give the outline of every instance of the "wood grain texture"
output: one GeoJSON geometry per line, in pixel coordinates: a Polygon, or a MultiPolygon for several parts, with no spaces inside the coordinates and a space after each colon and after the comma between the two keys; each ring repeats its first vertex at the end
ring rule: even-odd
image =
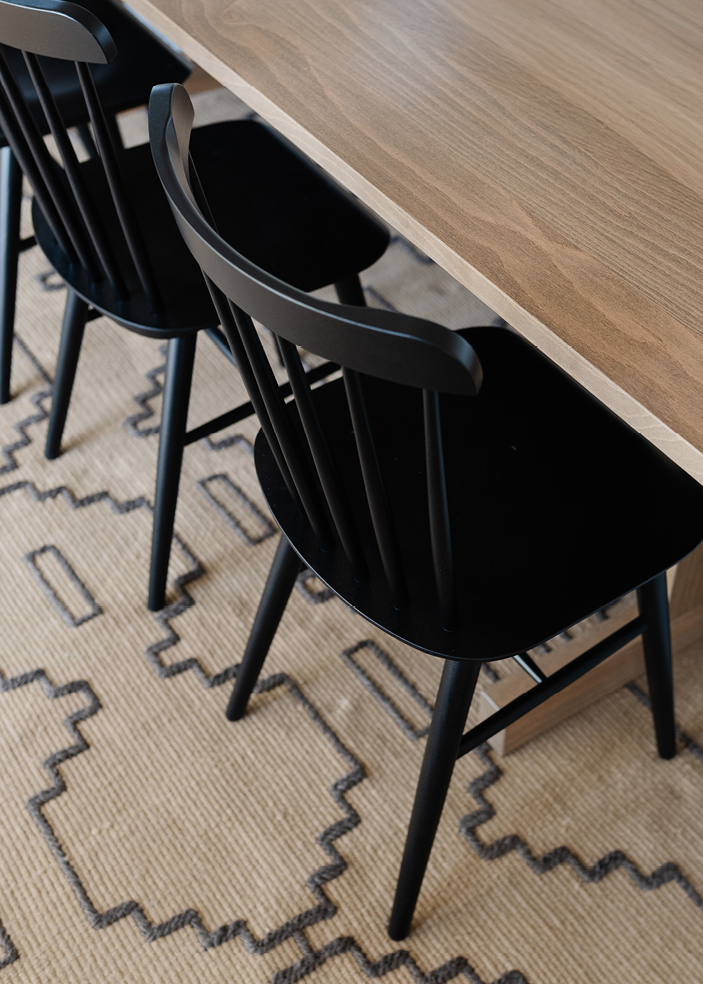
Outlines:
{"type": "Polygon", "coordinates": [[[678,564],[675,570],[675,576],[669,592],[670,616],[672,620],[703,604],[703,546],[700,546],[678,564]]]}
{"type": "Polygon", "coordinates": [[[694,0],[299,0],[132,0],[134,7],[180,45],[214,77],[234,91],[640,431],[703,482],[703,119],[700,111],[703,82],[703,5],[694,0]]]}

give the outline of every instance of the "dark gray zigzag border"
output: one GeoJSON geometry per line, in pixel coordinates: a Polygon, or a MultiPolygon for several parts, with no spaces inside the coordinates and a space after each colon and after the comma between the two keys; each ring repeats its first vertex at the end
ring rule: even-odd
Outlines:
{"type": "Polygon", "coordinates": [[[324,892],[324,885],[341,875],[348,865],[335,846],[335,841],[359,825],[361,817],[344,795],[365,777],[364,765],[346,747],[293,680],[287,674],[276,674],[260,682],[255,689],[256,693],[267,692],[284,685],[315,725],[331,743],[338,754],[351,766],[350,771],[336,780],[328,790],[344,815],[320,833],[316,840],[331,860],[308,876],[306,886],[317,900],[316,905],[292,918],[260,939],[256,938],[242,918],[211,931],[207,929],[195,909],[188,909],[159,924],[152,923],[135,900],[123,902],[102,913],[97,910],[49,822],[42,813],[43,806],[68,790],[58,765],[91,748],[77,725],[102,709],[99,699],[86,680],[55,687],[42,668],[8,680],[0,676],[0,692],[13,690],[39,680],[47,696],[52,699],[82,690],[89,698],[89,703],[66,718],[64,722],[75,743],[50,755],[43,764],[52,782],[50,787],[32,796],[26,806],[40,830],[93,928],[103,929],[128,916],[132,916],[146,941],[152,942],[188,926],[194,930],[204,950],[216,947],[239,936],[248,952],[258,955],[268,952],[306,927],[332,917],[338,909],[324,892]]]}
{"type": "MultiPolygon", "coordinates": [[[[624,867],[641,888],[652,890],[672,880],[677,881],[700,908],[700,896],[675,864],[666,863],[649,876],[642,875],[637,866],[620,851],[613,852],[589,869],[568,848],[559,848],[540,859],[535,858],[527,845],[514,835],[492,845],[483,845],[475,835],[475,828],[495,816],[496,811],[483,795],[483,790],[497,781],[504,773],[489,757],[489,748],[486,744],[476,751],[479,758],[488,767],[484,774],[470,784],[469,791],[484,808],[462,819],[462,823],[473,821],[473,845],[481,857],[493,860],[490,849],[500,845],[494,856],[499,857],[511,850],[518,850],[540,875],[562,863],[572,864],[585,882],[597,882],[618,867],[624,867]]],[[[442,984],[463,973],[475,984],[483,984],[465,958],[459,957],[424,976],[408,952],[403,950],[388,954],[372,964],[352,937],[339,937],[318,950],[305,952],[303,941],[298,941],[305,954],[298,963],[275,974],[271,984],[293,984],[332,957],[348,952],[352,953],[369,978],[382,976],[400,966],[406,966],[414,979],[421,984],[442,984]]],[[[677,725],[677,738],[703,763],[703,748],[677,725]]],[[[510,971],[494,984],[524,984],[525,977],[518,971],[510,971]]],[[[367,688],[385,709],[388,696],[377,684],[367,688]]],[[[649,699],[635,683],[626,686],[644,706],[649,707],[649,699]]],[[[380,648],[366,640],[346,651],[343,656],[370,645],[373,650],[383,652],[380,648]]]]}
{"type": "Polygon", "coordinates": [[[164,374],[166,369],[166,344],[159,346],[159,352],[165,360],[162,364],[146,372],[145,377],[151,385],[151,389],[136,395],[133,399],[141,409],[139,413],[130,416],[124,421],[124,425],[131,435],[140,438],[146,438],[160,432],[160,423],[150,427],[140,428],[138,424],[155,416],[155,412],[148,402],[163,393],[163,384],[157,380],[157,376],[164,374]]]}
{"type": "MultiPolygon", "coordinates": [[[[570,864],[584,881],[595,883],[619,867],[624,867],[639,887],[649,891],[675,880],[699,908],[703,908],[703,899],[676,865],[670,862],[664,864],[649,876],[642,875],[637,866],[620,851],[611,852],[589,869],[575,854],[565,847],[555,849],[539,859],[533,855],[528,845],[516,835],[510,835],[486,846],[475,836],[475,828],[495,816],[495,810],[481,793],[502,776],[502,771],[488,758],[488,746],[483,746],[477,753],[489,767],[486,773],[470,784],[469,791],[483,808],[463,818],[459,828],[479,856],[492,860],[516,849],[539,875],[562,863],[570,864]]],[[[193,569],[175,580],[175,584],[181,596],[176,602],[159,613],[158,619],[167,630],[167,637],[149,647],[146,654],[159,676],[167,678],[192,668],[206,688],[217,686],[236,676],[236,665],[210,678],[194,657],[176,664],[164,665],[158,654],[178,643],[179,637],[170,624],[170,620],[183,612],[195,602],[184,587],[203,573],[204,569],[180,538],[175,536],[179,546],[193,564],[193,569]]],[[[72,508],[81,508],[106,499],[115,513],[121,514],[140,507],[152,508],[144,496],[120,504],[105,491],[78,499],[64,485],[41,492],[29,481],[22,481],[0,488],[0,496],[21,489],[26,490],[35,502],[62,496],[72,508]]],[[[687,748],[703,762],[703,749],[679,728],[676,732],[687,748]]],[[[41,414],[15,425],[16,429],[44,418],[47,414],[42,410],[41,414]]],[[[629,688],[644,704],[648,698],[632,683],[629,688]]],[[[45,391],[32,398],[37,402],[50,394],[45,391]]],[[[344,952],[357,946],[352,942],[344,944],[344,952]]],[[[31,441],[23,434],[24,440],[18,444],[23,447],[31,441]]],[[[334,955],[329,946],[323,950],[330,956],[334,955]]],[[[0,926],[0,943],[4,944],[0,926]]],[[[312,958],[307,954],[302,962],[312,958]]],[[[381,968],[379,963],[370,966],[381,968]]]]}
{"type": "MultiPolygon", "coordinates": [[[[272,984],[295,984],[332,957],[351,952],[368,978],[380,977],[405,965],[417,984],[444,984],[462,973],[472,984],[485,984],[464,956],[455,958],[427,974],[423,973],[407,950],[397,950],[372,963],[352,937],[339,937],[314,952],[304,934],[304,928],[334,916],[337,910],[324,891],[324,885],[345,872],[347,864],[333,843],[358,825],[361,818],[344,796],[365,777],[364,767],[342,742],[288,674],[276,674],[260,682],[255,689],[256,693],[267,692],[284,685],[341,756],[351,765],[351,770],[332,784],[328,791],[346,816],[327,827],[316,839],[332,862],[322,866],[308,878],[306,884],[318,900],[318,904],[257,940],[241,918],[212,932],[206,929],[196,911],[189,909],[157,925],[151,922],[136,901],[130,900],[101,913],[96,909],[49,822],[42,813],[43,806],[68,790],[59,768],[61,764],[89,749],[90,745],[77,726],[101,709],[101,702],[87,681],[76,681],[56,687],[42,668],[7,680],[0,673],[0,692],[6,692],[39,681],[47,697],[52,700],[77,692],[84,692],[90,701],[65,719],[64,723],[75,743],[54,753],[43,764],[53,785],[29,798],[27,808],[42,833],[93,928],[103,929],[131,914],[147,942],[162,938],[186,926],[193,927],[205,951],[239,936],[248,952],[259,955],[269,951],[293,936],[304,954],[302,960],[273,974],[272,984]]],[[[0,937],[6,948],[6,958],[0,968],[20,958],[5,931],[0,937]]],[[[527,984],[526,979],[519,971],[509,971],[493,984],[527,984]]]]}
{"type": "MultiPolygon", "coordinates": [[[[53,684],[44,669],[38,669],[7,679],[0,671],[0,693],[9,692],[39,681],[46,696],[52,700],[77,692],[84,692],[89,698],[89,703],[66,718],[64,723],[76,743],[49,756],[44,765],[52,780],[52,788],[32,796],[27,804],[28,811],[41,828],[52,852],[64,869],[64,874],[68,875],[67,868],[76,876],[50,826],[41,813],[43,803],[61,794],[66,788],[64,780],[58,770],[58,765],[86,750],[89,746],[77,727],[78,723],[95,714],[101,707],[99,700],[88,683],[81,680],[58,686],[53,684]]],[[[0,969],[19,959],[19,954],[3,929],[1,938],[6,954],[6,959],[0,963],[0,969]]]]}
{"type": "MultiPolygon", "coordinates": [[[[152,388],[133,397],[134,401],[142,408],[140,412],[130,416],[124,421],[124,425],[131,435],[140,438],[146,438],[160,433],[160,422],[150,427],[141,428],[137,425],[155,416],[155,412],[148,402],[163,394],[163,383],[159,382],[157,377],[164,374],[166,369],[166,360],[162,364],[146,372],[144,377],[152,384],[152,388]]],[[[218,451],[240,443],[247,445],[253,455],[253,447],[248,439],[235,433],[218,441],[213,440],[211,434],[200,439],[200,444],[213,451],[218,451]]],[[[161,354],[166,358],[166,345],[160,347],[161,354]]]]}
{"type": "Polygon", "coordinates": [[[146,648],[145,655],[151,667],[161,679],[167,679],[187,671],[192,670],[202,686],[208,689],[222,685],[234,679],[239,664],[234,664],[215,674],[209,675],[196,656],[168,664],[163,661],[161,654],[177,645],[181,638],[170,623],[196,603],[186,587],[204,574],[205,569],[201,562],[197,559],[178,535],[174,533],[174,540],[192,566],[190,570],[175,579],[174,584],[178,594],[177,600],[157,613],[155,617],[165,633],[164,637],[146,648]]]}
{"type": "MultiPolygon", "coordinates": [[[[589,868],[576,854],[566,847],[556,848],[539,858],[535,856],[525,841],[517,835],[508,835],[487,845],[480,841],[476,833],[476,828],[496,816],[496,810],[483,795],[483,791],[502,777],[503,771],[491,760],[489,746],[486,742],[475,753],[488,769],[468,786],[468,792],[480,803],[481,809],[465,816],[460,822],[459,829],[480,857],[489,860],[494,860],[513,850],[517,851],[537,874],[544,874],[563,863],[570,865],[584,882],[596,883],[618,868],[623,867],[642,890],[653,890],[673,880],[680,885],[697,907],[703,909],[703,898],[674,862],[666,862],[649,875],[643,875],[638,866],[621,851],[617,850],[609,853],[589,868]]],[[[360,668],[353,665],[353,669],[365,687],[412,740],[423,736],[430,727],[418,732],[411,728],[387,693],[360,668]]],[[[394,677],[408,687],[404,676],[387,653],[370,640],[364,640],[344,652],[341,657],[349,664],[353,655],[362,648],[369,648],[377,656],[382,655],[384,663],[394,677]]],[[[676,724],[676,738],[703,764],[703,747],[676,724]]],[[[651,709],[649,698],[636,683],[630,682],[624,686],[646,708],[651,709]]]]}
{"type": "MultiPolygon", "coordinates": [[[[302,940],[295,939],[306,955],[297,963],[275,973],[270,984],[295,984],[331,958],[351,952],[359,966],[369,979],[381,977],[402,967],[407,969],[416,984],[445,984],[462,974],[473,984],[486,984],[465,957],[458,957],[425,974],[408,951],[403,949],[391,952],[372,962],[352,936],[339,936],[315,952],[305,944],[307,940],[301,932],[302,940]]],[[[516,969],[503,974],[492,984],[528,984],[526,977],[516,969]]]]}
{"type": "Polygon", "coordinates": [[[31,444],[32,440],[26,432],[28,427],[39,423],[48,418],[49,413],[41,403],[51,397],[51,389],[44,389],[34,394],[30,399],[37,412],[12,425],[15,430],[20,434],[20,439],[2,447],[2,453],[6,461],[0,468],[0,476],[18,469],[19,466],[15,458],[15,453],[31,444]]]}
{"type": "Polygon", "coordinates": [[[503,836],[488,844],[481,841],[476,832],[477,828],[492,819],[497,811],[484,795],[484,791],[502,777],[504,771],[492,760],[489,745],[485,743],[474,751],[486,768],[485,772],[469,784],[467,791],[480,805],[479,809],[463,817],[459,823],[459,830],[480,858],[491,861],[515,851],[525,860],[532,871],[538,875],[544,875],[560,865],[565,864],[572,868],[584,883],[597,883],[621,867],[639,888],[646,891],[655,890],[670,882],[676,882],[699,909],[703,910],[703,898],[676,863],[666,862],[647,875],[623,851],[617,850],[610,852],[590,866],[584,863],[575,852],[565,846],[554,848],[540,857],[534,854],[525,840],[517,834],[503,836]]]}
{"type": "MultiPolygon", "coordinates": [[[[180,638],[170,624],[171,620],[181,614],[195,603],[185,587],[204,574],[205,568],[179,536],[174,533],[174,540],[192,568],[174,580],[174,586],[178,594],[177,600],[157,614],[157,619],[167,635],[147,648],[145,655],[150,664],[163,679],[192,668],[203,685],[209,687],[220,685],[232,679],[236,672],[236,665],[228,667],[222,672],[210,677],[196,658],[169,665],[164,664],[159,654],[176,645],[180,638]]],[[[28,492],[33,501],[40,502],[61,496],[73,509],[82,508],[104,500],[108,501],[113,511],[119,515],[140,508],[153,509],[150,502],[143,496],[120,503],[105,490],[78,499],[66,486],[58,486],[41,492],[31,480],[24,480],[0,487],[0,496],[22,489],[28,492]]],[[[20,440],[5,446],[1,449],[7,463],[0,467],[0,476],[19,468],[13,454],[33,442],[27,434],[25,429],[48,418],[48,411],[41,405],[43,400],[50,398],[51,389],[39,391],[30,398],[32,403],[39,411],[13,425],[14,429],[21,434],[20,440]]],[[[245,438],[241,438],[242,442],[249,445],[245,438]]]]}
{"type": "Polygon", "coordinates": [[[106,501],[110,506],[113,512],[120,515],[142,508],[152,511],[152,507],[148,500],[143,496],[121,502],[113,498],[109,492],[102,491],[78,498],[65,485],[57,486],[47,490],[39,490],[32,480],[22,480],[0,487],[0,497],[18,491],[26,491],[34,502],[42,502],[61,497],[73,509],[85,508],[98,502],[106,501]]]}
{"type": "MultiPolygon", "coordinates": [[[[478,855],[486,860],[494,860],[513,850],[517,850],[536,874],[543,874],[563,863],[570,865],[585,882],[597,882],[618,868],[623,867],[639,887],[645,890],[652,890],[674,880],[699,908],[703,909],[703,898],[674,862],[667,862],[648,875],[643,875],[636,864],[620,850],[612,851],[589,868],[568,848],[559,846],[538,859],[524,840],[517,835],[508,835],[488,845],[483,844],[475,833],[476,828],[496,816],[494,808],[483,795],[483,791],[502,777],[503,771],[490,759],[488,744],[475,751],[488,770],[469,785],[468,791],[480,805],[480,809],[462,818],[459,829],[478,855]]],[[[230,666],[220,673],[209,676],[195,656],[173,664],[164,664],[160,656],[162,652],[176,645],[180,638],[171,625],[171,621],[195,603],[185,587],[204,573],[204,568],[178,536],[173,535],[179,546],[193,564],[193,568],[174,581],[180,596],[177,601],[157,614],[157,619],[167,631],[166,637],[148,647],[145,655],[159,676],[167,678],[192,669],[201,683],[208,689],[223,684],[236,676],[237,665],[230,666]]],[[[0,488],[0,496],[19,489],[25,489],[36,502],[62,495],[72,508],[81,508],[106,499],[115,513],[122,514],[141,507],[152,508],[144,496],[119,504],[106,490],[78,500],[64,485],[41,493],[28,479],[0,488]]],[[[684,735],[684,744],[703,761],[703,751],[689,737],[684,735]]]]}
{"type": "MultiPolygon", "coordinates": [[[[155,615],[156,620],[166,632],[166,636],[148,647],[145,654],[150,664],[161,678],[169,677],[193,668],[200,681],[207,687],[217,686],[233,678],[236,672],[236,666],[229,667],[221,673],[210,678],[197,659],[193,658],[170,665],[164,664],[159,654],[176,645],[180,638],[170,623],[195,603],[186,589],[187,585],[204,574],[205,568],[179,536],[174,533],[173,539],[192,567],[173,581],[178,596],[175,602],[155,615]]],[[[21,490],[27,492],[34,503],[61,497],[73,509],[84,508],[100,502],[107,502],[114,513],[122,515],[141,508],[153,511],[150,502],[143,496],[121,502],[117,500],[107,491],[101,491],[78,499],[64,484],[41,492],[31,480],[22,480],[0,487],[0,497],[21,490]]]]}
{"type": "MultiPolygon", "coordinates": [[[[37,412],[12,425],[20,435],[20,440],[3,446],[1,450],[5,458],[5,464],[0,467],[0,475],[16,470],[19,466],[14,456],[16,452],[32,443],[32,439],[28,435],[26,431],[29,426],[39,423],[48,418],[49,413],[42,405],[42,401],[50,397],[52,391],[50,387],[36,393],[29,399],[37,412]]],[[[19,335],[15,332],[14,343],[40,376],[45,384],[51,387],[53,383],[52,378],[19,335]]]]}

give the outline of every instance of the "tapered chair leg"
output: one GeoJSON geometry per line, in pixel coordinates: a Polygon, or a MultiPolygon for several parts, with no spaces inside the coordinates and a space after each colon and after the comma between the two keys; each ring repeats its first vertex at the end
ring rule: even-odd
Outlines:
{"type": "Polygon", "coordinates": [[[45,450],[45,456],[49,459],[55,459],[60,453],[62,439],[82,344],[89,305],[67,286],[67,296],[63,321],[60,345],[52,393],[52,401],[45,450]]]}
{"type": "Polygon", "coordinates": [[[249,698],[256,683],[301,568],[301,561],[285,536],[282,533],[243,658],[238,669],[235,683],[226,713],[227,718],[231,721],[238,720],[244,715],[249,698]]]}
{"type": "Polygon", "coordinates": [[[9,146],[0,149],[0,403],[4,404],[10,400],[11,371],[20,237],[20,223],[22,192],[22,171],[9,146]]]}
{"type": "Polygon", "coordinates": [[[165,375],[154,506],[148,604],[149,610],[158,611],[164,607],[169,563],[177,503],[197,337],[196,333],[169,340],[165,375]]]}
{"type": "Polygon", "coordinates": [[[662,573],[636,590],[640,614],[647,620],[648,626],[642,637],[649,690],[657,744],[659,755],[665,759],[671,759],[676,753],[672,656],[666,574],[662,573]]]}
{"type": "Polygon", "coordinates": [[[392,940],[403,940],[408,933],[445,801],[481,665],[480,662],[446,660],[429,733],[409,827],[388,931],[392,940]]]}

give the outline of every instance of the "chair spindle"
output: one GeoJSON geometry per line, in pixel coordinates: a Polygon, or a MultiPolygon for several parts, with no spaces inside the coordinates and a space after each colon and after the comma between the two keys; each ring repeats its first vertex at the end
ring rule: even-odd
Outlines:
{"type": "Polygon", "coordinates": [[[296,433],[269,362],[264,352],[252,318],[236,306],[232,305],[235,321],[258,386],[305,512],[323,550],[332,549],[335,542],[322,504],[315,477],[296,433]]]}
{"type": "Polygon", "coordinates": [[[4,55],[0,49],[0,82],[3,90],[0,100],[0,123],[11,147],[30,183],[41,208],[60,246],[72,262],[78,261],[89,269],[95,267],[82,231],[78,227],[58,175],[58,170],[43,140],[4,55]]]}
{"type": "Polygon", "coordinates": [[[121,295],[125,295],[126,289],[112,249],[105,235],[82,176],[77,156],[38,58],[33,53],[23,52],[24,58],[43,111],[60,154],[68,180],[95,252],[105,275],[121,295]]]}
{"type": "Polygon", "coordinates": [[[363,391],[363,375],[344,367],[343,375],[347,399],[351,415],[353,429],[374,530],[393,605],[398,610],[404,610],[408,604],[408,591],[397,536],[383,476],[368,418],[363,391]]]}
{"type": "Polygon", "coordinates": [[[303,368],[296,345],[276,335],[280,354],[286,369],[304,429],[326,500],[355,580],[362,581],[368,577],[368,569],[348,499],[345,493],[327,442],[320,426],[311,395],[310,383],[303,368]]]}
{"type": "MultiPolygon", "coordinates": [[[[259,373],[255,368],[244,340],[239,314],[243,315],[209,278],[203,274],[225,335],[264,433],[289,492],[298,508],[306,512],[313,529],[317,530],[312,517],[317,517],[319,510],[308,511],[297,481],[289,464],[289,458],[278,439],[277,417],[272,418],[269,412],[269,403],[259,382],[260,378],[271,384],[277,398],[276,407],[281,407],[284,429],[289,423],[282,397],[261,347],[255,328],[250,324],[253,332],[252,349],[258,362],[259,373]],[[267,375],[264,367],[268,368],[267,375]]],[[[217,231],[217,225],[202,187],[192,156],[188,156],[190,187],[197,204],[213,228],[217,231]]],[[[323,543],[331,547],[331,538],[324,517],[320,528],[325,536],[323,543]]],[[[244,324],[245,334],[248,326],[244,324]]]]}
{"type": "Polygon", "coordinates": [[[459,625],[451,534],[442,438],[439,393],[423,389],[423,400],[429,524],[435,581],[442,627],[449,632],[456,631],[459,625]]]}
{"type": "Polygon", "coordinates": [[[163,306],[160,294],[132,205],[129,198],[117,155],[89,66],[76,61],[76,68],[91,122],[97,148],[105,173],[121,227],[141,286],[156,311],[161,310],[163,306]]]}
{"type": "Polygon", "coordinates": [[[294,482],[269,417],[236,325],[230,303],[226,297],[209,278],[205,277],[221,326],[236,362],[238,369],[243,380],[252,405],[257,416],[288,490],[295,503],[302,509],[302,505],[294,482]]]}

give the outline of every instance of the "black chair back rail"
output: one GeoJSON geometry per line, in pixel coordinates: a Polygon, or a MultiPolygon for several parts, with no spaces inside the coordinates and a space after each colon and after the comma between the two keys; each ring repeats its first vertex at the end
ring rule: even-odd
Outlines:
{"type": "Polygon", "coordinates": [[[63,0],[23,0],[21,5],[5,0],[0,0],[0,44],[21,49],[40,104],[47,120],[64,168],[63,173],[50,153],[7,59],[0,48],[0,124],[13,151],[32,187],[37,203],[59,246],[71,264],[80,264],[91,282],[106,280],[119,298],[126,295],[125,283],[112,246],[106,237],[87,188],[71,141],[48,84],[38,55],[74,61],[104,175],[138,282],[152,305],[158,310],[160,303],[159,293],[137,220],[125,188],[118,155],[92,76],[90,66],[108,64],[116,55],[115,45],[106,29],[89,11],[63,0]]]}
{"type": "Polygon", "coordinates": [[[275,459],[293,499],[301,505],[323,551],[332,549],[338,539],[355,579],[362,581],[368,576],[368,565],[345,491],[317,416],[297,347],[305,348],[343,367],[344,383],[370,515],[392,604],[401,612],[410,602],[391,507],[364,396],[364,374],[424,390],[429,526],[441,623],[448,632],[458,627],[438,392],[475,396],[481,387],[482,369],[474,350],[463,338],[436,324],[393,312],[326,303],[285,284],[250,263],[218,236],[188,153],[194,110],[181,87],[163,86],[155,88],[150,105],[150,130],[156,163],[182,235],[208,279],[216,309],[275,459]],[[302,433],[293,426],[254,326],[254,318],[276,334],[301,421],[302,433]]]}

